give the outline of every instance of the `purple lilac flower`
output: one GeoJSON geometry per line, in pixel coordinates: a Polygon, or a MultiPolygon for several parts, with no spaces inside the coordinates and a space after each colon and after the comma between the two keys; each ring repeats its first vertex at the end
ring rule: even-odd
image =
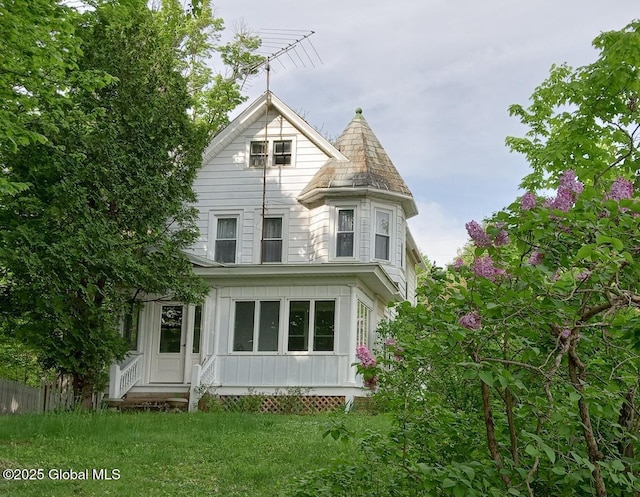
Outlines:
{"type": "Polygon", "coordinates": [[[577,177],[575,173],[572,169],[567,169],[562,175],[560,179],[560,184],[558,190],[564,190],[578,194],[583,192],[584,186],[581,182],[577,181],[577,177]]]}
{"type": "Polygon", "coordinates": [[[360,361],[363,367],[375,367],[377,363],[375,358],[371,354],[368,348],[364,345],[359,345],[356,349],[356,356],[360,361]]]}
{"type": "Polygon", "coordinates": [[[535,249],[531,254],[527,262],[531,265],[537,265],[541,264],[544,256],[544,254],[540,253],[538,249],[535,249]]]}
{"type": "Polygon", "coordinates": [[[464,261],[462,258],[458,257],[454,262],[453,264],[453,268],[455,269],[459,269],[465,265],[464,261]]]}
{"type": "Polygon", "coordinates": [[[471,238],[475,243],[477,247],[487,247],[491,245],[491,240],[490,238],[480,224],[473,220],[465,224],[465,227],[468,233],[471,238]]]}
{"type": "Polygon", "coordinates": [[[569,169],[563,173],[560,179],[560,184],[558,188],[556,197],[553,199],[548,199],[544,205],[548,207],[566,212],[572,207],[578,194],[582,192],[584,188],[583,184],[577,180],[574,170],[569,169]]]}
{"type": "Polygon", "coordinates": [[[587,270],[581,272],[576,275],[576,280],[581,282],[587,280],[590,274],[591,273],[587,270]]]}
{"type": "Polygon", "coordinates": [[[493,259],[488,255],[486,255],[475,259],[472,269],[475,275],[479,277],[485,277],[491,281],[495,281],[498,276],[506,275],[506,272],[502,269],[495,267],[493,259]]]}
{"type": "Polygon", "coordinates": [[[613,200],[618,200],[632,198],[634,193],[634,188],[632,182],[621,177],[618,177],[613,183],[610,189],[609,193],[607,197],[613,200]]]}
{"type": "Polygon", "coordinates": [[[527,211],[532,209],[536,206],[537,202],[536,196],[532,193],[530,192],[526,192],[521,198],[521,210],[527,211]]]}
{"type": "Polygon", "coordinates": [[[566,340],[571,335],[571,331],[568,327],[564,327],[566,328],[563,328],[560,334],[561,337],[566,340]]]}
{"type": "Polygon", "coordinates": [[[510,240],[508,234],[506,230],[501,230],[496,236],[494,239],[494,243],[496,247],[507,245],[508,245],[510,240]]]}
{"type": "Polygon", "coordinates": [[[475,310],[464,315],[459,319],[458,323],[462,326],[468,329],[472,330],[476,330],[480,328],[481,324],[481,319],[479,313],[475,310]]]}
{"type": "Polygon", "coordinates": [[[395,346],[397,342],[396,341],[394,338],[387,338],[384,343],[384,345],[389,347],[390,346],[395,346]]]}

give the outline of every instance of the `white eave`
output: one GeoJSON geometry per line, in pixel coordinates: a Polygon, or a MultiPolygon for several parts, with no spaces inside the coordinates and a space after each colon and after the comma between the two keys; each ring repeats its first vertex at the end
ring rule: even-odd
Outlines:
{"type": "Polygon", "coordinates": [[[297,200],[304,205],[312,205],[320,201],[325,198],[332,198],[366,196],[373,198],[380,198],[388,200],[390,199],[401,204],[405,212],[406,219],[413,217],[418,214],[418,210],[415,201],[411,195],[407,195],[388,190],[382,190],[370,187],[334,187],[326,188],[316,188],[302,195],[298,196],[297,200]]]}
{"type": "Polygon", "coordinates": [[[337,277],[347,278],[352,277],[358,278],[373,291],[380,295],[385,301],[396,301],[402,299],[397,285],[391,278],[381,264],[375,263],[358,263],[354,264],[342,263],[313,263],[311,264],[294,264],[278,265],[272,264],[254,265],[228,265],[221,267],[194,267],[194,273],[215,285],[216,280],[244,279],[253,280],[268,278],[275,279],[285,279],[287,284],[298,285],[306,285],[311,278],[324,278],[333,279],[337,277]]]}

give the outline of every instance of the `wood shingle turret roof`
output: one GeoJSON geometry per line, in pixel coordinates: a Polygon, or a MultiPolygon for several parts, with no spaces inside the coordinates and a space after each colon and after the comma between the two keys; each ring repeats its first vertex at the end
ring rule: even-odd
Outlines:
{"type": "Polygon", "coordinates": [[[414,215],[415,204],[409,189],[362,114],[362,110],[358,108],[355,116],[337,140],[335,146],[348,160],[341,160],[334,157],[329,158],[300,193],[300,199],[315,197],[321,192],[328,194],[351,189],[375,191],[392,194],[404,198],[405,209],[409,200],[408,215],[414,215]]]}

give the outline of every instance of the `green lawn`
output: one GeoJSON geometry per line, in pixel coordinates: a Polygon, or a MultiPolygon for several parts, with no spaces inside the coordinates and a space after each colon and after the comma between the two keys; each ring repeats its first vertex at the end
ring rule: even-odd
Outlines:
{"type": "Polygon", "coordinates": [[[0,417],[0,470],[26,469],[22,473],[36,479],[28,481],[9,481],[5,478],[0,479],[0,494],[18,497],[117,496],[271,496],[282,495],[287,484],[308,470],[323,467],[338,457],[350,457],[358,449],[354,441],[345,444],[322,438],[322,429],[337,417],[351,429],[380,428],[387,426],[388,420],[381,416],[369,416],[356,414],[299,416],[232,413],[102,413],[69,413],[0,417]],[[81,476],[86,470],[89,480],[62,480],[71,469],[81,476]],[[105,470],[101,476],[112,476],[112,480],[96,479],[92,471],[105,470]]]}

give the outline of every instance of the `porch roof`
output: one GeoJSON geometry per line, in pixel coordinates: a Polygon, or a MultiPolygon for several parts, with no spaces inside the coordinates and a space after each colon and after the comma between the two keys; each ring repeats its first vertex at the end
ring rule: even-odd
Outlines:
{"type": "Polygon", "coordinates": [[[361,281],[371,290],[387,301],[400,301],[401,297],[398,287],[381,264],[377,263],[362,263],[356,264],[334,263],[313,263],[309,264],[289,264],[285,265],[265,264],[258,265],[254,264],[229,265],[214,267],[194,267],[194,273],[215,284],[215,281],[244,280],[271,278],[272,279],[285,279],[292,284],[308,283],[309,278],[356,278],[361,281]]]}

